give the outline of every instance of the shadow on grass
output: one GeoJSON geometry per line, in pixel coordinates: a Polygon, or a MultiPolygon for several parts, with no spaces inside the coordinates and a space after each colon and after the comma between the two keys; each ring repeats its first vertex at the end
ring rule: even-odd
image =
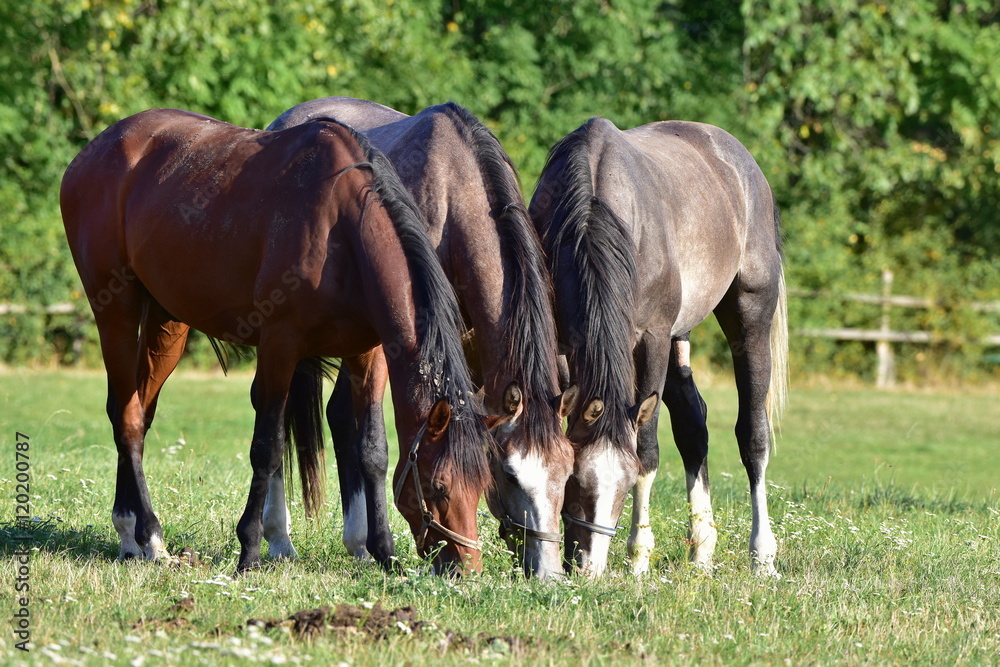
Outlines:
{"type": "Polygon", "coordinates": [[[41,521],[23,522],[0,522],[0,555],[8,557],[25,548],[38,548],[43,551],[55,554],[72,555],[80,559],[115,560],[118,554],[118,544],[108,540],[102,532],[93,527],[79,529],[67,527],[55,519],[41,521]]]}
{"type": "MultiPolygon", "coordinates": [[[[93,526],[82,528],[73,528],[54,518],[45,520],[37,519],[27,522],[0,522],[0,557],[10,558],[17,552],[28,548],[70,559],[114,563],[118,562],[120,542],[115,534],[109,539],[106,529],[93,526]]],[[[231,543],[209,546],[199,543],[199,537],[186,533],[168,534],[164,537],[170,557],[179,557],[188,564],[196,567],[213,568],[220,567],[224,572],[235,567],[235,532],[231,543]]]]}

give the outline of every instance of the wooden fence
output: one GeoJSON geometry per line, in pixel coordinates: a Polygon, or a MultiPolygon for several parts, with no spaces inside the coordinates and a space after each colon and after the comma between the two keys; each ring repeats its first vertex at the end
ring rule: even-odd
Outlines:
{"type": "MultiPolygon", "coordinates": [[[[813,291],[794,288],[788,288],[789,296],[800,298],[822,298],[871,304],[882,306],[879,329],[840,328],[800,329],[793,333],[802,336],[852,341],[871,341],[876,343],[877,362],[876,383],[878,388],[889,388],[895,384],[895,368],[893,344],[904,343],[927,344],[948,339],[926,331],[893,331],[890,316],[892,307],[919,308],[932,308],[942,305],[933,299],[892,294],[893,272],[884,269],[882,276],[882,293],[878,295],[855,293],[837,294],[821,290],[813,291]]],[[[0,304],[0,315],[26,313],[33,310],[51,315],[76,313],[77,309],[73,303],[57,303],[37,309],[20,304],[0,304]]],[[[1000,302],[974,302],[969,304],[974,311],[1000,313],[1000,302]]],[[[981,337],[977,342],[1000,347],[1000,334],[981,337]]]]}
{"type": "MultiPolygon", "coordinates": [[[[788,295],[805,298],[814,298],[818,297],[878,305],[882,307],[879,329],[833,328],[796,330],[796,334],[804,336],[857,341],[874,341],[876,345],[877,360],[876,385],[880,388],[891,388],[895,383],[895,367],[893,343],[932,343],[947,339],[925,331],[892,331],[890,313],[892,307],[931,308],[941,305],[933,299],[892,294],[893,272],[887,269],[882,273],[882,295],[876,295],[855,293],[835,294],[824,291],[813,291],[791,288],[788,295]]],[[[974,302],[969,304],[973,310],[981,312],[1000,312],[1000,302],[974,302]]],[[[1000,346],[1000,334],[981,337],[977,342],[1000,346]]]]}

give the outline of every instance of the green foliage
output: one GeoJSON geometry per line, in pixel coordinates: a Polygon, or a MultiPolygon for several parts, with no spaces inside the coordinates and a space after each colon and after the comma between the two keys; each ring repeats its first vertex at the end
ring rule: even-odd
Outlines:
{"type": "MultiPolygon", "coordinates": [[[[1000,333],[1000,317],[971,308],[970,302],[1000,300],[1000,126],[1000,25],[994,5],[986,0],[947,4],[924,0],[804,4],[788,0],[600,2],[489,0],[428,4],[417,0],[261,3],[227,0],[212,3],[120,0],[77,0],[55,3],[35,1],[0,6],[0,301],[28,305],[28,313],[0,315],[0,360],[8,363],[96,361],[96,338],[62,233],[58,208],[58,180],[72,157],[103,128],[127,115],[155,106],[186,108],[244,126],[261,127],[299,101],[335,94],[371,99],[410,113],[452,98],[491,125],[531,188],[553,143],[595,114],[626,127],[671,117],[709,122],[731,131],[748,146],[768,176],[784,213],[789,284],[810,290],[878,293],[883,266],[896,273],[895,293],[933,298],[942,306],[928,310],[894,310],[893,329],[934,331],[952,342],[907,350],[900,356],[903,376],[918,377],[941,365],[974,375],[987,373],[976,337],[1000,333]],[[78,307],[81,317],[45,315],[44,305],[68,302],[78,307]]],[[[868,375],[870,346],[792,337],[795,368],[868,375]]],[[[792,328],[878,326],[878,306],[794,297],[789,304],[792,328]]],[[[714,333],[704,346],[721,359],[726,345],[714,333]]]]}

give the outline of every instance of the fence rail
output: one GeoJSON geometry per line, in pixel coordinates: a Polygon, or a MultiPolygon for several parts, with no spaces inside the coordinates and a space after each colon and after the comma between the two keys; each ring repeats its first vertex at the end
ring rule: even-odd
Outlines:
{"type": "MultiPolygon", "coordinates": [[[[924,331],[892,331],[890,321],[890,311],[891,307],[932,308],[944,305],[934,299],[892,294],[893,272],[885,268],[882,275],[882,295],[854,293],[835,294],[825,291],[814,291],[789,288],[789,296],[809,298],[828,298],[882,306],[881,325],[879,329],[834,328],[800,329],[796,333],[802,336],[843,340],[876,342],[877,363],[876,384],[878,388],[891,388],[895,383],[895,357],[891,343],[919,343],[926,344],[944,341],[949,338],[924,331]]],[[[968,305],[977,312],[1000,312],[1000,302],[973,302],[968,305]]],[[[979,337],[975,342],[1000,346],[1000,334],[979,337]]]]}
{"type": "Polygon", "coordinates": [[[71,314],[77,312],[76,306],[71,303],[58,303],[36,308],[21,304],[0,303],[0,315],[13,314],[22,314],[34,311],[37,312],[43,312],[47,314],[71,314]]]}
{"type": "MultiPolygon", "coordinates": [[[[789,296],[800,298],[820,298],[878,305],[882,306],[881,325],[878,329],[836,328],[819,328],[799,329],[795,333],[801,336],[850,341],[867,341],[876,343],[877,361],[876,385],[880,388],[890,388],[895,382],[895,364],[892,344],[897,343],[929,344],[948,340],[948,336],[941,336],[925,331],[892,331],[889,311],[893,307],[916,308],[930,308],[946,305],[931,298],[892,294],[893,272],[884,269],[882,277],[883,287],[882,294],[848,293],[835,293],[825,290],[809,290],[794,288],[788,290],[789,296]]],[[[37,307],[20,304],[0,303],[0,315],[40,312],[51,315],[80,313],[74,303],[58,303],[37,307]]],[[[1000,313],[1000,302],[972,302],[967,305],[977,312],[1000,313]]],[[[1000,347],[1000,334],[981,336],[976,342],[1000,347]]]]}

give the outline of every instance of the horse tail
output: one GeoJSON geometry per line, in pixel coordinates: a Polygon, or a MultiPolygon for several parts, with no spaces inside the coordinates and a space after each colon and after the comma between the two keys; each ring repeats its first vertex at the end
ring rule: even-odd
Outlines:
{"type": "Polygon", "coordinates": [[[773,446],[777,447],[775,433],[787,400],[789,380],[788,361],[788,336],[787,293],[784,272],[784,256],[782,244],[781,216],[776,201],[773,210],[773,220],[775,228],[776,243],[779,259],[779,267],[778,299],[770,333],[771,370],[769,387],[766,403],[773,446]]]}
{"type": "Polygon", "coordinates": [[[330,360],[316,357],[301,360],[296,367],[290,387],[285,412],[285,432],[286,442],[285,479],[291,489],[293,460],[297,456],[305,512],[307,517],[315,517],[323,503],[325,494],[325,466],[323,424],[323,379],[330,376],[330,372],[334,365],[330,360]]]}

